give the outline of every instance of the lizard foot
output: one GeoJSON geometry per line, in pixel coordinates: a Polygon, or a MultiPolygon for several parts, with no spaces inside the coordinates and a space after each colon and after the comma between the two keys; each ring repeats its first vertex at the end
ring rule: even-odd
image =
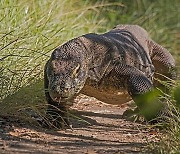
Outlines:
{"type": "Polygon", "coordinates": [[[65,110],[61,110],[56,108],[56,109],[53,107],[49,108],[48,108],[46,112],[46,116],[44,118],[40,123],[43,127],[48,128],[63,129],[69,128],[73,129],[72,128],[70,124],[68,113],[69,112],[65,110]]]}
{"type": "Polygon", "coordinates": [[[144,121],[142,118],[142,116],[140,114],[139,108],[137,107],[133,109],[131,108],[132,109],[127,109],[123,114],[123,118],[127,119],[127,120],[136,122],[137,121],[144,121]]]}

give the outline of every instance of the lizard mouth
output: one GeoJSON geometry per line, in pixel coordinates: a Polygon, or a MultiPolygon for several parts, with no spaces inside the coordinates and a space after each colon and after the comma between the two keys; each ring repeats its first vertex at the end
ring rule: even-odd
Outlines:
{"type": "Polygon", "coordinates": [[[69,100],[71,98],[67,97],[61,97],[63,96],[59,97],[54,97],[54,99],[53,100],[57,102],[64,102],[69,100]]]}

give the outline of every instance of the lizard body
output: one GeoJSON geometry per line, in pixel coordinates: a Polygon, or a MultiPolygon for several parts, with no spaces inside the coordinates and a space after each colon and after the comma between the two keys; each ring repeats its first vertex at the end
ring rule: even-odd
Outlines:
{"type": "Polygon", "coordinates": [[[154,81],[153,80],[155,72],[161,73],[166,76],[172,79],[175,79],[175,62],[171,54],[164,48],[155,42],[149,37],[147,32],[142,27],[135,25],[119,25],[105,34],[96,34],[92,33],[81,36],[71,40],[54,50],[45,67],[44,77],[45,93],[49,106],[46,112],[54,117],[52,111],[62,116],[56,120],[62,121],[62,119],[68,124],[68,119],[65,113],[68,109],[68,104],[72,104],[74,98],[80,93],[95,97],[100,100],[112,104],[120,104],[124,103],[122,97],[126,97],[126,100],[134,99],[139,95],[146,93],[152,89],[154,81]],[[54,106],[61,110],[59,111],[51,106],[54,106]],[[127,92],[130,95],[126,95],[127,92]]]}

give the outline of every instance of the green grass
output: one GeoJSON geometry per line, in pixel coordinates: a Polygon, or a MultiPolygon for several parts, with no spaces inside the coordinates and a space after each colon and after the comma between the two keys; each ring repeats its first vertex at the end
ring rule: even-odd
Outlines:
{"type": "Polygon", "coordinates": [[[162,135],[160,136],[159,137],[159,142],[149,142],[147,147],[146,150],[148,149],[148,152],[152,153],[169,154],[176,153],[178,154],[180,151],[180,97],[179,99],[180,91],[180,86],[176,86],[172,91],[172,92],[173,93],[165,98],[169,98],[168,101],[169,101],[168,106],[169,104],[170,111],[173,111],[173,114],[171,113],[174,117],[168,119],[168,122],[163,122],[157,125],[159,125],[160,126],[162,135]]]}
{"type": "Polygon", "coordinates": [[[170,118],[169,122],[164,124],[167,127],[164,127],[162,132],[163,132],[164,135],[160,137],[160,141],[158,144],[154,144],[152,149],[155,149],[156,151],[156,153],[168,154],[171,153],[179,153],[180,151],[180,96],[180,87],[178,81],[177,84],[173,89],[171,95],[169,95],[169,104],[171,111],[173,111],[175,113],[176,119],[174,118],[170,118]]]}

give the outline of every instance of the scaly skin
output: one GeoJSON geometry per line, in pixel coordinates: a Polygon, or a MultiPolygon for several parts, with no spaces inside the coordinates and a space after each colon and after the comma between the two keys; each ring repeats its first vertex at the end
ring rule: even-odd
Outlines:
{"type": "Polygon", "coordinates": [[[90,96],[96,97],[98,99],[107,103],[114,104],[121,104],[125,102],[122,101],[122,92],[128,91],[127,92],[131,98],[135,100],[136,97],[149,91],[153,88],[153,79],[155,71],[163,74],[175,80],[175,71],[174,73],[175,63],[173,57],[167,50],[159,45],[149,38],[148,33],[142,28],[136,25],[119,25],[107,33],[101,34],[93,34],[93,33],[84,35],[69,41],[53,51],[53,52],[45,67],[44,78],[45,93],[49,105],[47,111],[47,116],[56,128],[62,127],[66,124],[69,125],[68,114],[67,114],[69,106],[72,104],[73,100],[80,92],[90,96]]]}

